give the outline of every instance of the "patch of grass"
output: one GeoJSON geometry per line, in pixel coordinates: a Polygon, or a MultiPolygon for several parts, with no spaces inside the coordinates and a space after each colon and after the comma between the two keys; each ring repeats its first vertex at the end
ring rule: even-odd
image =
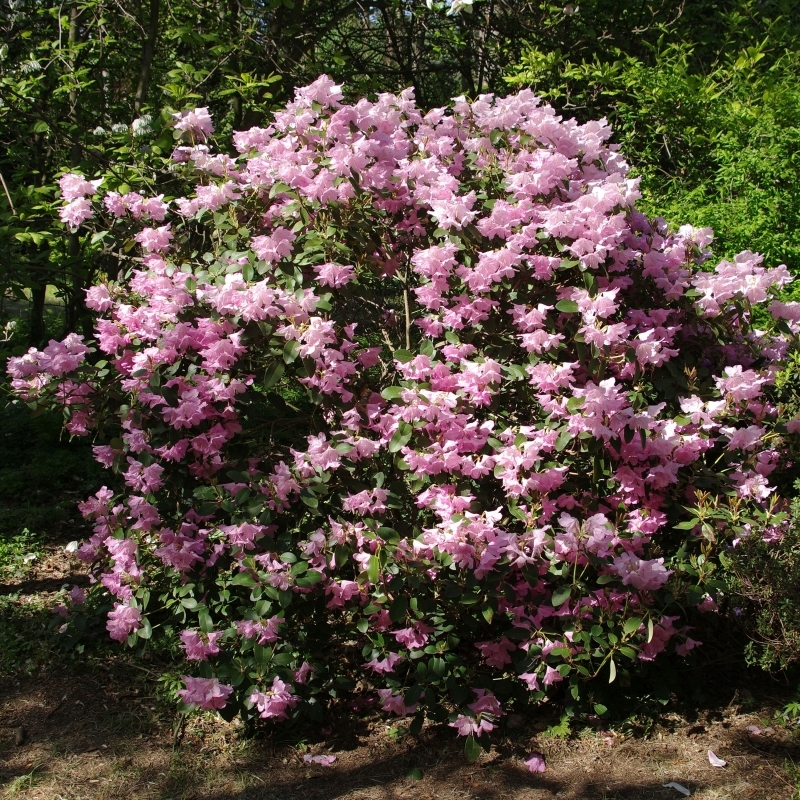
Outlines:
{"type": "Polygon", "coordinates": [[[28,773],[18,776],[10,783],[6,789],[6,796],[11,797],[19,794],[28,789],[35,787],[41,778],[40,771],[42,764],[37,764],[28,773]]]}
{"type": "Polygon", "coordinates": [[[27,528],[23,528],[21,532],[17,534],[5,535],[0,537],[0,580],[11,578],[19,579],[24,577],[31,570],[33,562],[42,556],[41,535],[30,532],[27,528]]]}

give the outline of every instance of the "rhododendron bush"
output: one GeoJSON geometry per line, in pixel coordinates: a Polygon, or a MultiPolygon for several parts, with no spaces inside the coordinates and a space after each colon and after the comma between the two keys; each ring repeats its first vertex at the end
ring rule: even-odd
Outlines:
{"type": "Polygon", "coordinates": [[[695,646],[681,608],[716,609],[716,557],[753,526],[782,523],[772,479],[795,427],[770,398],[774,379],[800,320],[800,304],[780,304],[770,296],[791,279],[785,267],[769,269],[750,251],[721,264],[710,259],[710,232],[685,226],[675,234],[636,211],[637,188],[603,121],[582,125],[558,117],[528,91],[502,100],[486,96],[422,114],[409,91],[343,106],[340,88],[324,77],[298,93],[269,128],[235,133],[236,158],[211,148],[212,122],[203,108],[176,119],[175,169],[190,187],[183,198],[147,197],[71,174],[63,178],[64,220],[88,235],[113,235],[135,256],[133,269],[89,290],[88,304],[99,313],[94,343],[75,335],[9,362],[14,389],[28,403],[61,405],[70,434],[95,436],[97,459],[125,479],[122,495],[105,488],[80,506],[95,532],[77,551],[115,603],[106,620],[110,637],[130,644],[176,628],[188,662],[181,697],[190,706],[279,720],[303,714],[318,718],[332,698],[378,706],[390,714],[448,722],[471,743],[493,729],[507,712],[560,691],[577,698],[587,680],[614,681],[619,672],[673,648],[683,655],[695,646]],[[768,304],[775,331],[754,330],[750,310],[768,304]]]}

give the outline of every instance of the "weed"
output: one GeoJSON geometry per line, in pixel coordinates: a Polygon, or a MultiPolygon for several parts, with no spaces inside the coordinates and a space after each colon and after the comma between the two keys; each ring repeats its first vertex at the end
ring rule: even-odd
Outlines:
{"type": "Polygon", "coordinates": [[[3,535],[0,539],[0,579],[12,578],[16,579],[23,578],[30,571],[33,564],[42,554],[42,537],[35,533],[31,533],[26,527],[21,532],[15,535],[3,535]]]}
{"type": "Polygon", "coordinates": [[[34,787],[40,778],[39,771],[42,765],[37,763],[29,772],[15,778],[8,786],[6,790],[7,796],[13,796],[20,793],[25,790],[34,787]]]}

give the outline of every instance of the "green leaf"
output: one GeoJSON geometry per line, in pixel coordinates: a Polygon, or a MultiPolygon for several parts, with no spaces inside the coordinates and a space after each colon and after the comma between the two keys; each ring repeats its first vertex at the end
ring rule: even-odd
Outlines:
{"type": "Polygon", "coordinates": [[[285,371],[285,365],[282,361],[275,360],[266,370],[263,384],[265,389],[269,389],[280,381],[285,371]]]}
{"type": "Polygon", "coordinates": [[[637,617],[632,617],[624,623],[623,629],[624,633],[629,635],[634,633],[638,630],[642,623],[641,618],[637,617]]]}
{"type": "Polygon", "coordinates": [[[572,588],[571,584],[560,588],[553,592],[551,599],[552,607],[558,608],[571,597],[572,588]]]}
{"type": "Polygon", "coordinates": [[[567,403],[567,409],[570,414],[574,413],[581,408],[582,408],[585,403],[585,397],[574,397],[570,397],[567,403]]]}
{"type": "Polygon", "coordinates": [[[254,579],[252,575],[246,572],[240,572],[232,579],[232,584],[247,587],[253,587],[259,583],[254,579]]]}
{"type": "Polygon", "coordinates": [[[555,308],[559,311],[565,313],[575,313],[579,311],[579,307],[576,301],[564,299],[557,302],[555,308]]]}
{"type": "Polygon", "coordinates": [[[617,672],[615,663],[612,657],[609,662],[609,684],[614,682],[616,678],[617,672]]]}
{"type": "Polygon", "coordinates": [[[142,620],[142,625],[136,632],[136,634],[139,638],[147,640],[151,638],[152,634],[152,627],[150,622],[148,618],[145,616],[142,620]]]}
{"type": "Polygon", "coordinates": [[[423,776],[421,770],[417,767],[413,767],[407,772],[405,777],[409,780],[416,781],[422,780],[423,776]]]}
{"type": "Polygon", "coordinates": [[[214,629],[214,625],[208,610],[204,608],[198,613],[198,623],[201,630],[205,633],[211,633],[214,629]]]}
{"type": "Polygon", "coordinates": [[[324,576],[319,572],[315,570],[311,570],[301,577],[296,580],[295,583],[298,587],[305,588],[309,588],[322,580],[324,576]]]}
{"type": "Polygon", "coordinates": [[[408,600],[403,594],[394,599],[389,608],[390,619],[396,623],[400,623],[405,620],[408,606],[408,600]]]}
{"type": "Polygon", "coordinates": [[[560,452],[573,440],[574,436],[567,430],[562,430],[557,438],[555,445],[556,451],[560,452]]]}
{"type": "Polygon", "coordinates": [[[366,571],[367,572],[367,576],[371,583],[377,584],[380,578],[381,573],[380,564],[380,559],[376,553],[369,558],[366,571]]]}
{"type": "Polygon", "coordinates": [[[407,363],[411,361],[414,357],[414,355],[411,351],[403,349],[398,350],[394,351],[393,356],[394,359],[402,363],[407,363]]]}
{"type": "Polygon", "coordinates": [[[602,704],[594,704],[594,710],[597,715],[600,716],[604,715],[607,711],[607,707],[602,704]]]}
{"type": "Polygon", "coordinates": [[[299,354],[301,345],[299,341],[295,340],[288,340],[284,347],[283,354],[283,358],[286,364],[290,364],[294,362],[299,354]]]}
{"type": "Polygon", "coordinates": [[[309,489],[304,489],[301,493],[301,501],[308,507],[314,509],[318,507],[319,503],[318,499],[309,489]]]}
{"type": "Polygon", "coordinates": [[[467,738],[465,742],[465,750],[464,748],[465,757],[468,763],[473,763],[478,759],[481,753],[481,747],[474,737],[470,735],[467,738]]]}
{"type": "Polygon", "coordinates": [[[396,386],[391,386],[386,388],[381,391],[381,396],[385,399],[389,401],[399,399],[405,390],[404,388],[396,386]]]}
{"type": "Polygon", "coordinates": [[[392,453],[397,452],[409,442],[413,433],[413,427],[406,423],[401,423],[397,430],[390,441],[388,449],[392,453]]]}

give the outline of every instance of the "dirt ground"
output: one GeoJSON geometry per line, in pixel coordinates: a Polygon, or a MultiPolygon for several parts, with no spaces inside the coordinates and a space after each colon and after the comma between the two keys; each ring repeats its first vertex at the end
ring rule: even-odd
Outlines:
{"type": "MultiPolygon", "coordinates": [[[[756,699],[746,690],[732,689],[729,701],[690,720],[667,714],[642,737],[626,736],[621,732],[587,729],[566,740],[552,737],[545,722],[520,717],[511,720],[510,731],[473,765],[465,762],[461,743],[451,728],[430,726],[416,739],[381,719],[344,718],[330,729],[284,730],[246,740],[241,725],[227,723],[210,714],[194,715],[176,737],[174,714],[157,699],[157,672],[111,659],[82,671],[47,663],[35,678],[0,681],[0,797],[30,800],[361,800],[585,800],[680,800],[685,795],[665,783],[676,782],[703,800],[788,800],[796,796],[800,763],[800,727],[775,722],[780,702],[756,699]],[[531,775],[522,761],[533,751],[545,754],[547,771],[531,775]],[[330,768],[304,762],[303,755],[336,755],[330,768]],[[727,762],[725,767],[710,766],[708,749],[727,762]]],[[[0,593],[14,592],[18,599],[45,598],[71,577],[69,560],[55,552],[15,585],[0,586],[0,593]]]]}

